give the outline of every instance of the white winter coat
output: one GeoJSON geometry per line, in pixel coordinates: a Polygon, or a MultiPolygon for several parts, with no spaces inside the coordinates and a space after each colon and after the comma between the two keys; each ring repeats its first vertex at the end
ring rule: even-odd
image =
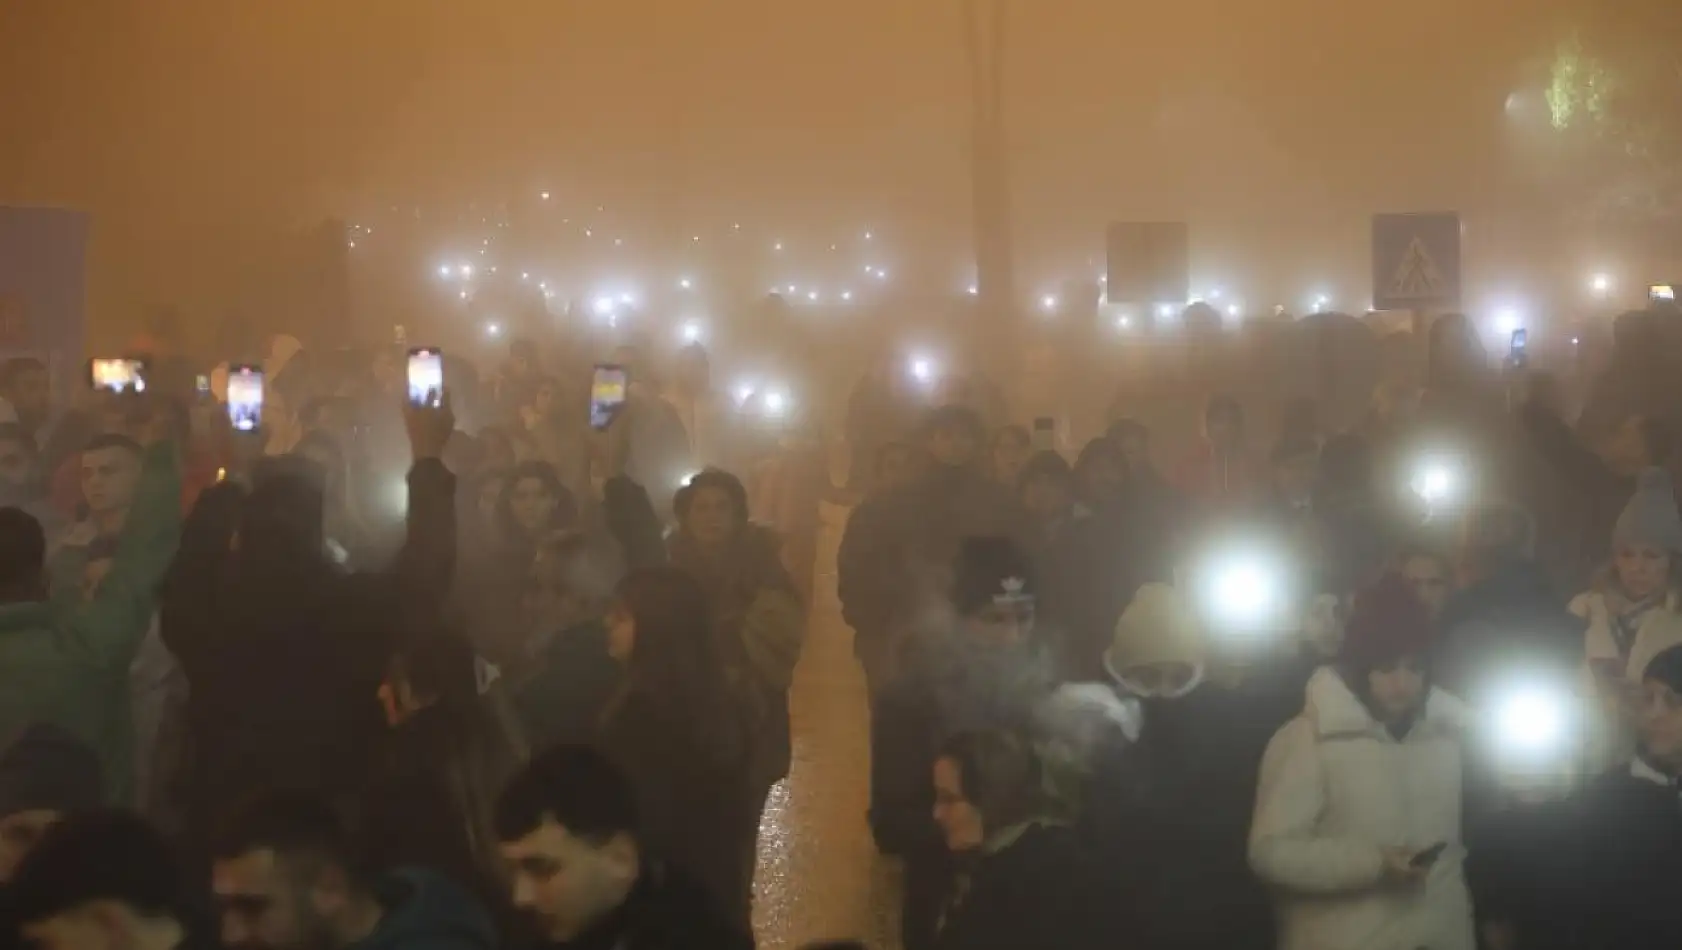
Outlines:
{"type": "Polygon", "coordinates": [[[1594,672],[1595,665],[1602,662],[1613,664],[1625,677],[1627,687],[1639,686],[1651,660],[1666,649],[1682,644],[1682,603],[1674,592],[1665,603],[1649,611],[1640,623],[1626,657],[1612,633],[1611,611],[1603,591],[1598,589],[1579,594],[1569,605],[1569,611],[1586,622],[1584,642],[1586,664],[1583,673],[1584,694],[1593,701],[1594,714],[1590,724],[1586,767],[1591,776],[1624,765],[1634,756],[1636,737],[1617,695],[1606,695],[1594,672]]]}
{"type": "Polygon", "coordinates": [[[1282,950],[1472,950],[1475,944],[1471,902],[1464,878],[1461,827],[1462,745],[1470,721],[1466,705],[1443,691],[1432,689],[1421,718],[1400,742],[1376,721],[1333,669],[1323,667],[1309,682],[1304,711],[1275,735],[1264,757],[1249,845],[1251,867],[1276,893],[1282,950]],[[1440,842],[1448,845],[1422,885],[1401,888],[1383,883],[1383,849],[1424,850],[1440,842]]]}

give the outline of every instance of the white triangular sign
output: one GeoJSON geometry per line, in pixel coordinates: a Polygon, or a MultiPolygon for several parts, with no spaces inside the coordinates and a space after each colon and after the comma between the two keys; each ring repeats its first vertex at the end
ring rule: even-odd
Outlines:
{"type": "Polygon", "coordinates": [[[1416,236],[1411,242],[1393,277],[1389,297],[1403,299],[1426,299],[1441,296],[1444,280],[1421,239],[1416,236]]]}

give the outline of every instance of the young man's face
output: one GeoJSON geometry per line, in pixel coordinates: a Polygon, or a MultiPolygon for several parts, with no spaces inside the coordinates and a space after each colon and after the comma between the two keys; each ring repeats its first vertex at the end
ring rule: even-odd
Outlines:
{"type": "Polygon", "coordinates": [[[1682,772],[1682,697],[1668,685],[1657,680],[1649,679],[1643,683],[1643,699],[1639,724],[1642,744],[1646,754],[1658,764],[1665,766],[1675,772],[1682,772]]]}
{"type": "Polygon", "coordinates": [[[1433,619],[1440,617],[1452,591],[1452,583],[1446,562],[1439,558],[1427,556],[1412,556],[1402,565],[1402,574],[1420,600],[1426,607],[1433,619]]]}
{"type": "Polygon", "coordinates": [[[598,845],[572,835],[561,825],[547,818],[537,828],[516,841],[501,843],[501,851],[512,885],[513,905],[534,918],[545,938],[553,943],[569,942],[623,903],[641,871],[636,847],[628,834],[617,834],[598,845]]]}
{"type": "Polygon", "coordinates": [[[90,510],[96,514],[108,514],[127,510],[133,504],[141,470],[141,460],[135,453],[125,448],[112,446],[83,452],[81,459],[83,496],[90,510]]]}
{"type": "Polygon", "coordinates": [[[319,875],[307,875],[303,868],[291,866],[269,849],[257,849],[234,858],[216,860],[212,870],[212,889],[218,908],[222,944],[230,950],[329,950],[331,943],[326,915],[342,897],[334,888],[317,887],[319,875]]]}
{"type": "Polygon", "coordinates": [[[943,834],[948,850],[959,854],[973,851],[983,844],[985,837],[984,821],[980,811],[967,797],[963,787],[962,770],[957,761],[947,756],[936,760],[933,770],[935,797],[934,817],[943,834]]]}
{"type": "Polygon", "coordinates": [[[730,540],[738,524],[738,516],[735,504],[729,494],[719,488],[709,486],[697,489],[694,493],[684,526],[696,541],[704,545],[722,545],[730,540]]]}

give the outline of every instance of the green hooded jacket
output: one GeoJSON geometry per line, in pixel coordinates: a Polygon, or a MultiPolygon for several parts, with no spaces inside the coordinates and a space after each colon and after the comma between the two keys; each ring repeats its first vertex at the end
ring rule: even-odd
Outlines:
{"type": "Polygon", "coordinates": [[[133,734],[128,683],[130,666],[153,616],[156,592],[174,556],[180,528],[180,474],[173,444],[161,443],[147,448],[135,502],[120,539],[112,567],[93,598],[86,602],[29,601],[0,604],[0,737],[15,735],[32,723],[45,722],[60,726],[88,744],[98,754],[113,798],[121,802],[132,784],[133,734]]]}

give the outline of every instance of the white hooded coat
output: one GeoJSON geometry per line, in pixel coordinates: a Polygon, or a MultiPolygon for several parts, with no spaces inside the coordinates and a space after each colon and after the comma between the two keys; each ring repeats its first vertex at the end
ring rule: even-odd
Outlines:
{"type": "Polygon", "coordinates": [[[1305,710],[1275,735],[1264,757],[1249,845],[1250,864],[1259,877],[1276,891],[1282,950],[1473,950],[1475,943],[1471,903],[1464,877],[1461,826],[1462,750],[1469,723],[1468,707],[1448,693],[1432,689],[1420,719],[1400,741],[1375,719],[1334,670],[1323,667],[1309,681],[1305,710]],[[1393,848],[1422,851],[1440,843],[1448,845],[1420,885],[1395,887],[1384,882],[1384,850],[1393,848]]]}

